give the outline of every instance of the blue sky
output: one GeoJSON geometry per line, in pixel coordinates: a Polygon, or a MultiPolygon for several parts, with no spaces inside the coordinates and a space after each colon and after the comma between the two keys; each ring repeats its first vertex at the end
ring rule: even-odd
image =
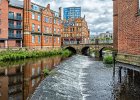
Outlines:
{"type": "Polygon", "coordinates": [[[61,8],[67,7],[78,6],[82,7],[82,16],[86,15],[86,20],[88,23],[88,25],[91,31],[91,34],[94,34],[108,31],[112,32],[113,26],[113,19],[112,21],[113,15],[113,4],[112,0],[32,0],[32,2],[34,2],[43,6],[46,6],[48,3],[51,4],[51,9],[55,10],[57,11],[59,7],[63,7],[61,8]]]}

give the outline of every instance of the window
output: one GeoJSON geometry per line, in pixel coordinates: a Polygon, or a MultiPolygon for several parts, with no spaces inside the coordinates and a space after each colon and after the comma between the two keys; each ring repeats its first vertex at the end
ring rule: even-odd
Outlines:
{"type": "Polygon", "coordinates": [[[38,32],[40,32],[40,26],[38,24],[38,32]]]}
{"type": "Polygon", "coordinates": [[[58,29],[58,34],[60,34],[60,29],[58,29]]]}
{"type": "Polygon", "coordinates": [[[16,25],[17,23],[17,28],[21,28],[21,23],[22,22],[18,21],[17,21],[16,25]]]}
{"type": "Polygon", "coordinates": [[[45,43],[48,43],[48,38],[49,37],[45,36],[45,43]]]}
{"type": "Polygon", "coordinates": [[[38,43],[42,42],[41,41],[41,36],[38,36],[38,43]]]}
{"type": "Polygon", "coordinates": [[[60,38],[58,36],[58,43],[60,43],[60,38]]]}
{"type": "Polygon", "coordinates": [[[35,19],[35,15],[36,14],[32,13],[32,19],[35,19]]]}
{"type": "Polygon", "coordinates": [[[0,26],[2,22],[0,18],[0,26]]]}
{"type": "Polygon", "coordinates": [[[21,20],[21,13],[17,13],[16,16],[17,19],[21,20]]]}
{"type": "Polygon", "coordinates": [[[42,20],[41,19],[41,15],[39,13],[38,15],[38,21],[42,20]]]}
{"type": "Polygon", "coordinates": [[[54,36],[54,43],[56,43],[56,38],[54,36]]]}
{"type": "Polygon", "coordinates": [[[32,43],[35,43],[35,35],[32,35],[32,43]]]}
{"type": "Polygon", "coordinates": [[[21,38],[22,36],[21,35],[21,31],[16,31],[16,36],[17,38],[21,38]]]}
{"type": "Polygon", "coordinates": [[[49,20],[48,17],[45,17],[45,22],[47,22],[48,24],[49,20]]]}
{"type": "Polygon", "coordinates": [[[56,24],[56,19],[54,19],[54,23],[56,24]]]}
{"type": "Polygon", "coordinates": [[[0,0],[0,4],[1,4],[2,0],[0,0]]]}
{"type": "Polygon", "coordinates": [[[56,28],[54,28],[54,33],[56,33],[56,28]]]}
{"type": "Polygon", "coordinates": [[[2,31],[0,28],[0,33],[1,35],[2,31]]]}
{"type": "Polygon", "coordinates": [[[8,16],[9,16],[10,19],[14,19],[14,12],[9,12],[8,16]]]}
{"type": "Polygon", "coordinates": [[[8,30],[8,36],[10,37],[14,37],[14,30],[8,30]]]}
{"type": "Polygon", "coordinates": [[[39,11],[40,10],[39,6],[35,5],[32,5],[32,10],[39,11]]]}
{"type": "Polygon", "coordinates": [[[38,70],[38,74],[42,73],[41,72],[41,70],[39,66],[37,72],[38,70]]]}
{"type": "Polygon", "coordinates": [[[36,31],[35,30],[35,24],[32,24],[32,32],[36,31]]]}
{"type": "Polygon", "coordinates": [[[0,10],[0,16],[2,13],[1,8],[0,10]]]}

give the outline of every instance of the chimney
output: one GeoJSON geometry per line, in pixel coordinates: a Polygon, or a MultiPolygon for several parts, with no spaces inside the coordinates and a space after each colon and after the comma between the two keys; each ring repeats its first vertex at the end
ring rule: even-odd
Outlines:
{"type": "Polygon", "coordinates": [[[59,7],[59,17],[61,18],[62,17],[61,12],[62,14],[61,10],[62,12],[62,7],[59,7]]]}
{"type": "Polygon", "coordinates": [[[47,8],[50,9],[50,4],[49,5],[48,3],[47,8]]]}

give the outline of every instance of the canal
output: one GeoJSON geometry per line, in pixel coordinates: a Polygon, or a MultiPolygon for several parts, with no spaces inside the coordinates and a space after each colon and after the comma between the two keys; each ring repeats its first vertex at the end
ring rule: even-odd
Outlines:
{"type": "Polygon", "coordinates": [[[56,57],[36,59],[32,59],[18,62],[7,62],[5,66],[7,65],[9,67],[1,67],[0,70],[0,100],[140,100],[140,68],[134,67],[136,68],[119,66],[113,67],[113,65],[106,65],[102,63],[103,62],[98,59],[96,59],[91,57],[80,55],[75,55],[71,57],[66,59],[62,59],[60,56],[56,57]],[[46,78],[44,76],[41,71],[46,68],[52,70],[50,75],[46,78]]]}

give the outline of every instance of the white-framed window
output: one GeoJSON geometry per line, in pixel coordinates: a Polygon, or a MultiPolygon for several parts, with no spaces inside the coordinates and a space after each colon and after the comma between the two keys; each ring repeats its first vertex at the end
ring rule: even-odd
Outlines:
{"type": "Polygon", "coordinates": [[[58,36],[58,43],[60,43],[60,38],[58,36]]]}
{"type": "Polygon", "coordinates": [[[58,34],[60,34],[60,29],[58,27],[58,34]]]}
{"type": "Polygon", "coordinates": [[[38,24],[38,32],[40,32],[40,26],[38,24]]]}
{"type": "Polygon", "coordinates": [[[56,37],[54,37],[54,43],[56,43],[56,37]]]}
{"type": "Polygon", "coordinates": [[[35,43],[35,35],[32,35],[32,43],[35,43]]]}
{"type": "Polygon", "coordinates": [[[56,24],[56,19],[54,19],[54,24],[56,24]]]}
{"type": "Polygon", "coordinates": [[[38,70],[38,74],[42,73],[41,72],[41,70],[39,66],[37,72],[38,70]]]}
{"type": "Polygon", "coordinates": [[[45,36],[45,43],[49,43],[47,42],[49,41],[47,36],[45,36]]]}
{"type": "Polygon", "coordinates": [[[32,30],[34,33],[35,29],[35,24],[32,24],[32,30]]]}
{"type": "Polygon", "coordinates": [[[32,76],[36,75],[35,74],[35,68],[32,68],[32,76]]]}
{"type": "Polygon", "coordinates": [[[38,36],[38,43],[42,42],[41,41],[41,36],[38,36]]]}
{"type": "Polygon", "coordinates": [[[32,19],[35,19],[35,13],[32,12],[32,19]]]}
{"type": "Polygon", "coordinates": [[[47,25],[45,28],[45,32],[49,33],[49,27],[47,25]]]}
{"type": "Polygon", "coordinates": [[[56,28],[54,28],[54,33],[56,33],[56,28]]]}
{"type": "Polygon", "coordinates": [[[34,87],[35,83],[35,79],[33,79],[32,82],[32,87],[34,87]]]}
{"type": "Polygon", "coordinates": [[[39,13],[38,15],[38,21],[42,20],[41,19],[41,15],[39,13]]]}

